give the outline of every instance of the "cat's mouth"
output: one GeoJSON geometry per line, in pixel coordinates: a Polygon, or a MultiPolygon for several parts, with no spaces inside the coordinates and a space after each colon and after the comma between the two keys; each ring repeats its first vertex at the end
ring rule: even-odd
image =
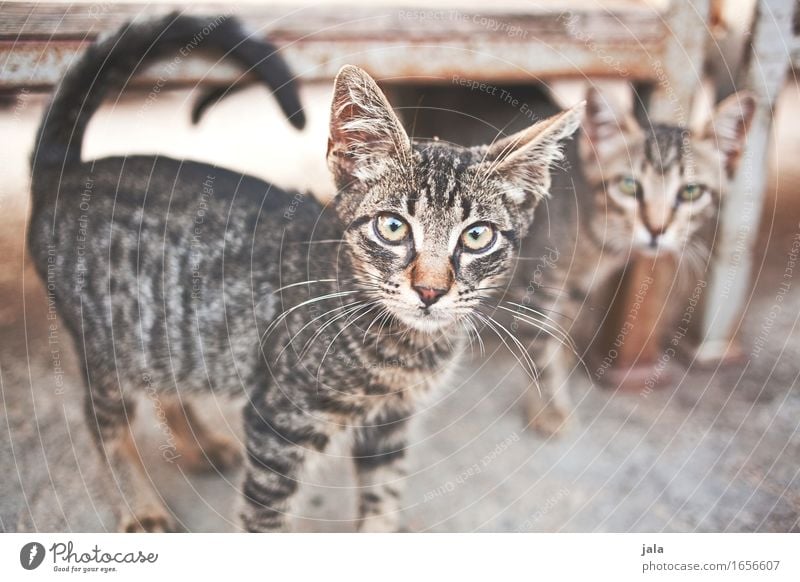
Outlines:
{"type": "Polygon", "coordinates": [[[661,256],[678,254],[680,250],[675,243],[673,235],[669,232],[657,235],[652,234],[644,228],[640,228],[636,232],[633,242],[633,246],[632,250],[639,256],[650,258],[661,256]]]}
{"type": "Polygon", "coordinates": [[[654,243],[650,242],[646,244],[637,244],[634,249],[638,255],[649,258],[653,258],[659,256],[667,256],[678,255],[680,252],[680,248],[678,247],[670,240],[663,239],[654,243]]]}
{"type": "Polygon", "coordinates": [[[646,258],[654,258],[658,256],[661,256],[672,253],[672,250],[659,245],[654,246],[647,244],[636,245],[634,249],[636,255],[646,258]]]}
{"type": "Polygon", "coordinates": [[[446,310],[429,307],[403,307],[393,306],[390,309],[397,319],[405,325],[418,331],[430,333],[440,331],[452,325],[456,322],[456,318],[446,310]]]}

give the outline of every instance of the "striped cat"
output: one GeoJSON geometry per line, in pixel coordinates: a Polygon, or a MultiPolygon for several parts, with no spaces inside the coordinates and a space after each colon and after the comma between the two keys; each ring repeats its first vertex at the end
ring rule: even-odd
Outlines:
{"type": "MultiPolygon", "coordinates": [[[[134,462],[129,422],[135,413],[134,396],[145,388],[166,402],[172,431],[196,437],[181,439],[185,459],[229,462],[229,448],[191,413],[191,396],[202,391],[245,397],[246,469],[242,526],[249,531],[286,531],[302,473],[311,452],[324,450],[334,434],[349,432],[359,488],[359,528],[366,531],[396,530],[408,421],[420,396],[447,380],[463,346],[465,333],[482,302],[509,277],[517,248],[550,184],[549,166],[561,157],[560,142],[577,130],[583,107],[572,108],[492,145],[471,148],[410,140],[378,86],[363,70],[346,65],[335,79],[327,160],[339,193],[330,205],[212,165],[160,156],[115,157],[82,162],[80,145],[88,121],[106,93],[121,86],[148,58],[180,46],[208,27],[205,21],[171,18],[124,30],[89,49],[61,83],[43,121],[33,160],[33,203],[29,247],[40,274],[52,282],[57,310],[75,337],[87,383],[87,420],[126,498],[119,518],[122,531],[173,530],[175,522],[134,462]]],[[[228,20],[225,31],[207,39],[263,74],[263,52],[228,20]]],[[[291,116],[293,89],[283,74],[262,79],[278,88],[285,109],[291,116]]]]}
{"type": "Polygon", "coordinates": [[[561,331],[567,324],[578,337],[596,329],[599,324],[586,307],[588,299],[626,265],[633,255],[674,255],[679,269],[703,268],[710,251],[708,245],[719,214],[721,200],[741,154],[746,132],[754,111],[754,99],[747,94],[734,94],[720,103],[704,130],[694,132],[678,126],[658,124],[642,127],[632,115],[619,112],[593,88],[587,95],[587,111],[579,137],[567,153],[568,168],[554,175],[553,195],[538,213],[520,254],[529,260],[518,264],[513,288],[515,319],[526,323],[518,329],[543,367],[539,383],[530,385],[527,414],[534,428],[549,436],[560,431],[571,411],[566,381],[575,361],[572,341],[561,331]],[[546,331],[533,334],[532,320],[546,331]]]}

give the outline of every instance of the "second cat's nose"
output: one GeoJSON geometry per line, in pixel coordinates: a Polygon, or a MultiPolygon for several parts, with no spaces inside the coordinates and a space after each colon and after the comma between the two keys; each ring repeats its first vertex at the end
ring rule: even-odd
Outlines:
{"type": "Polygon", "coordinates": [[[433,304],[447,292],[447,289],[443,289],[424,286],[419,286],[415,285],[413,287],[427,308],[433,304]]]}

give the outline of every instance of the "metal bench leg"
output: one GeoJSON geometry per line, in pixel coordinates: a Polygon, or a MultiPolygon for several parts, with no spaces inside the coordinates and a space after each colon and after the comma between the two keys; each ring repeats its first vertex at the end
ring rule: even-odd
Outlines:
{"type": "Polygon", "coordinates": [[[743,85],[757,97],[757,106],[740,168],[726,195],[720,221],[719,235],[716,244],[716,259],[710,280],[702,325],[701,343],[696,354],[697,361],[707,363],[738,355],[738,348],[732,345],[742,321],[743,313],[752,297],[752,248],[757,235],[767,178],[769,144],[773,115],[773,106],[783,85],[790,66],[790,51],[795,0],[766,0],[760,4],[755,26],[752,58],[743,85]]]}

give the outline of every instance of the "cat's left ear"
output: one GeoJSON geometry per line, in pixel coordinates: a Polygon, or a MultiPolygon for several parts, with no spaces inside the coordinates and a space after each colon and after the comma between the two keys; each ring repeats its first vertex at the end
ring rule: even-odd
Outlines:
{"type": "Polygon", "coordinates": [[[327,157],[328,166],[333,175],[338,190],[361,185],[378,175],[389,159],[409,160],[411,153],[410,140],[386,98],[373,79],[363,69],[348,64],[339,71],[335,81],[330,123],[327,157]]]}
{"type": "Polygon", "coordinates": [[[551,182],[550,167],[563,157],[561,141],[573,135],[579,127],[584,113],[585,101],[580,104],[535,124],[527,129],[498,141],[491,145],[488,150],[485,163],[492,163],[494,174],[503,177],[512,187],[508,194],[511,200],[523,207],[533,208],[540,200],[548,195],[551,182]]]}
{"type": "Polygon", "coordinates": [[[702,137],[710,140],[722,153],[728,178],[732,176],[736,169],[744,147],[746,135],[755,111],[756,103],[754,96],[746,92],[740,92],[732,95],[723,100],[716,108],[713,116],[706,127],[702,137]]]}

